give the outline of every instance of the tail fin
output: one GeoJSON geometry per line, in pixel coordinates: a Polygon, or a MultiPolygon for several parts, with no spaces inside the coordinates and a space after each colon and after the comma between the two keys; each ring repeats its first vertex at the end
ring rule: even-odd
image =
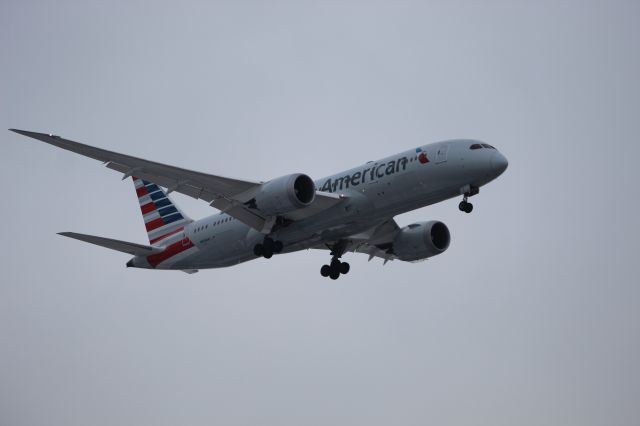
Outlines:
{"type": "Polygon", "coordinates": [[[182,230],[186,224],[190,223],[193,221],[177,207],[160,187],[153,183],[136,177],[132,177],[134,183],[150,244],[161,244],[162,240],[182,230]]]}

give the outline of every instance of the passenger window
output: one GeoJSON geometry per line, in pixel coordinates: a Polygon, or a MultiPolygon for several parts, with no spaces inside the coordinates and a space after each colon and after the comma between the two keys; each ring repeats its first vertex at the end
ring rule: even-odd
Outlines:
{"type": "Polygon", "coordinates": [[[482,145],[480,144],[472,144],[470,147],[471,150],[481,149],[482,147],[482,145]]]}

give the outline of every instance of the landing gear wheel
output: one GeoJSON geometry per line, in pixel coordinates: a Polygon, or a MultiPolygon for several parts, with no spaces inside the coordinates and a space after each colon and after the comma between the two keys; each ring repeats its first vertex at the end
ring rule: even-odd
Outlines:
{"type": "Polygon", "coordinates": [[[264,243],[259,243],[254,246],[254,254],[259,257],[263,257],[267,259],[271,258],[275,253],[280,253],[283,249],[283,243],[280,241],[274,241],[271,237],[266,237],[263,242],[264,243]]]}
{"type": "Polygon", "coordinates": [[[331,269],[329,265],[323,265],[321,268],[320,273],[323,277],[327,277],[330,275],[331,271],[331,269]]]}
{"type": "Polygon", "coordinates": [[[329,265],[322,265],[320,272],[323,277],[329,277],[333,280],[338,279],[341,274],[347,274],[350,269],[350,265],[346,262],[342,262],[338,259],[334,258],[329,265]]]}
{"type": "Polygon", "coordinates": [[[470,203],[466,201],[462,201],[459,205],[459,210],[464,212],[467,213],[471,213],[473,209],[473,205],[470,203]]]}
{"type": "Polygon", "coordinates": [[[467,213],[471,213],[473,209],[473,205],[468,202],[468,198],[479,193],[479,187],[475,186],[469,184],[464,186],[465,187],[460,188],[460,192],[463,196],[463,198],[459,205],[459,210],[467,213]]]}
{"type": "Polygon", "coordinates": [[[274,252],[274,248],[275,244],[273,239],[266,237],[268,238],[265,238],[263,243],[265,251],[266,252],[274,252]]]}
{"type": "Polygon", "coordinates": [[[327,246],[331,251],[331,262],[327,265],[323,265],[320,271],[322,276],[329,277],[333,280],[337,280],[342,274],[346,274],[350,271],[350,266],[348,263],[340,261],[340,257],[344,254],[348,246],[348,242],[344,240],[340,240],[332,245],[327,244],[327,246]]]}

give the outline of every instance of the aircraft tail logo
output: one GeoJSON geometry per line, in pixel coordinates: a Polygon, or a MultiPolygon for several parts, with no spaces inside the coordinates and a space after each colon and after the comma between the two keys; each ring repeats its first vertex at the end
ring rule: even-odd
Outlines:
{"type": "Polygon", "coordinates": [[[161,244],[162,240],[183,230],[184,226],[192,221],[172,202],[163,189],[151,182],[136,177],[132,177],[146,229],[148,234],[150,244],[161,244]]]}

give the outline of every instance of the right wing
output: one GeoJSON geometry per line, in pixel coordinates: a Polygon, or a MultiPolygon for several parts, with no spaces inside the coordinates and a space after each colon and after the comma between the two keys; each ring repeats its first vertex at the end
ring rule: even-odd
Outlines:
{"type": "MultiPolygon", "coordinates": [[[[150,181],[167,188],[167,193],[175,191],[197,199],[203,199],[212,206],[232,216],[251,227],[261,232],[269,232],[275,219],[245,205],[249,201],[260,191],[263,182],[248,181],[213,175],[164,164],[95,147],[62,138],[56,135],[13,129],[9,129],[13,132],[39,140],[63,149],[101,161],[109,168],[124,173],[124,178],[135,176],[150,181]]],[[[315,201],[309,206],[284,215],[285,219],[300,220],[314,215],[342,201],[341,197],[335,194],[316,191],[315,201]]]]}

